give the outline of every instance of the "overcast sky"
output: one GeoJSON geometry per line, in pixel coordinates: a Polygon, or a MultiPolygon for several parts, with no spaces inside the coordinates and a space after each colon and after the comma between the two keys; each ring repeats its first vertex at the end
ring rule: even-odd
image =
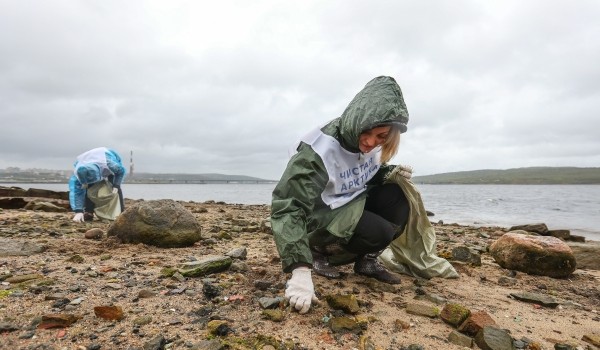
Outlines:
{"type": "Polygon", "coordinates": [[[120,152],[127,168],[132,150],[136,171],[160,173],[211,173],[240,174],[278,180],[286,164],[290,145],[313,127],[339,116],[353,97],[370,79],[382,75],[393,76],[402,88],[411,119],[393,163],[412,164],[416,175],[482,169],[503,169],[534,166],[600,167],[600,1],[345,1],[129,1],[114,0],[88,1],[0,0],[0,168],[15,166],[23,168],[70,169],[77,154],[101,145],[120,152]]]}

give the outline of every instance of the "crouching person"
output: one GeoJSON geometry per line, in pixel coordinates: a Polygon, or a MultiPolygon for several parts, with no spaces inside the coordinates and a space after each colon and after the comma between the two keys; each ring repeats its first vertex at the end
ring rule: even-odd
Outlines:
{"type": "Polygon", "coordinates": [[[102,219],[113,220],[124,210],[124,201],[121,187],[126,171],[119,155],[116,151],[103,147],[99,147],[83,153],[78,156],[74,165],[74,172],[69,181],[69,195],[70,205],[75,214],[73,221],[78,222],[91,221],[95,215],[102,219]]]}
{"type": "MultiPolygon", "coordinates": [[[[400,283],[399,276],[391,272],[378,262],[377,257],[389,244],[403,232],[410,211],[408,202],[401,188],[394,184],[384,184],[385,175],[396,167],[387,163],[397,152],[400,135],[407,130],[408,114],[400,87],[392,77],[377,77],[369,82],[353,99],[341,116],[310,132],[300,140],[279,182],[273,191],[271,219],[274,238],[282,263],[283,270],[291,274],[286,287],[285,296],[293,307],[301,313],[305,313],[316,300],[311,272],[330,278],[337,278],[341,276],[336,266],[353,263],[353,271],[357,274],[374,278],[392,284],[400,283]]],[[[410,169],[405,169],[404,174],[410,177],[410,169]]]]}

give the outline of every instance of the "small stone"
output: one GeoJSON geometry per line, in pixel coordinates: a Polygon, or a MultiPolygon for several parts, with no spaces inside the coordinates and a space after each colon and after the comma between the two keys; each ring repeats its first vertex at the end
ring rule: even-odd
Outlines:
{"type": "Polygon", "coordinates": [[[406,307],[406,312],[412,314],[433,318],[437,317],[440,313],[440,310],[435,306],[419,303],[408,303],[406,307]]]}
{"type": "Polygon", "coordinates": [[[122,308],[119,306],[98,306],[94,307],[94,312],[97,317],[109,320],[120,320],[124,318],[124,314],[122,308]]]}
{"type": "Polygon", "coordinates": [[[102,229],[98,228],[93,228],[85,232],[84,237],[87,239],[100,239],[103,237],[104,233],[102,229]]]}
{"type": "Polygon", "coordinates": [[[470,337],[459,332],[455,330],[450,333],[448,337],[448,341],[453,344],[460,346],[471,348],[473,344],[473,339],[470,337]]]}
{"type": "Polygon", "coordinates": [[[345,295],[335,294],[337,295],[330,295],[326,296],[326,300],[330,307],[337,310],[341,310],[349,314],[354,314],[358,313],[360,309],[358,303],[356,296],[351,294],[345,295]]]}
{"type": "Polygon", "coordinates": [[[265,309],[267,310],[263,310],[261,314],[262,314],[263,318],[276,322],[279,322],[283,321],[284,317],[282,310],[278,309],[265,309]]]}

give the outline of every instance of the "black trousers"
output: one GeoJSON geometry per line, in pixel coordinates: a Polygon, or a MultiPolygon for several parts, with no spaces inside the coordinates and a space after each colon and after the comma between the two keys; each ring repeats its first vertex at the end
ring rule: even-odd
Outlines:
{"type": "Polygon", "coordinates": [[[395,184],[386,184],[384,185],[375,187],[369,190],[364,210],[355,230],[354,234],[348,243],[344,248],[350,252],[361,255],[378,252],[384,249],[396,238],[402,233],[406,225],[408,218],[410,209],[409,204],[403,192],[399,186],[395,184]]]}

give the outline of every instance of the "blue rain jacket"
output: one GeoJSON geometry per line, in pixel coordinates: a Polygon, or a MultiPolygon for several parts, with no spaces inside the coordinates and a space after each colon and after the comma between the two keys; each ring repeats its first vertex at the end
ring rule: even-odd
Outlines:
{"type": "Polygon", "coordinates": [[[122,163],[121,158],[117,152],[111,149],[105,148],[98,148],[82,154],[83,155],[94,151],[98,153],[104,150],[105,162],[104,164],[104,158],[100,157],[102,160],[91,161],[77,160],[74,164],[74,172],[69,181],[69,194],[70,206],[74,212],[83,212],[86,194],[87,194],[87,187],[105,179],[110,179],[113,187],[119,188],[126,174],[126,170],[122,163]]]}

